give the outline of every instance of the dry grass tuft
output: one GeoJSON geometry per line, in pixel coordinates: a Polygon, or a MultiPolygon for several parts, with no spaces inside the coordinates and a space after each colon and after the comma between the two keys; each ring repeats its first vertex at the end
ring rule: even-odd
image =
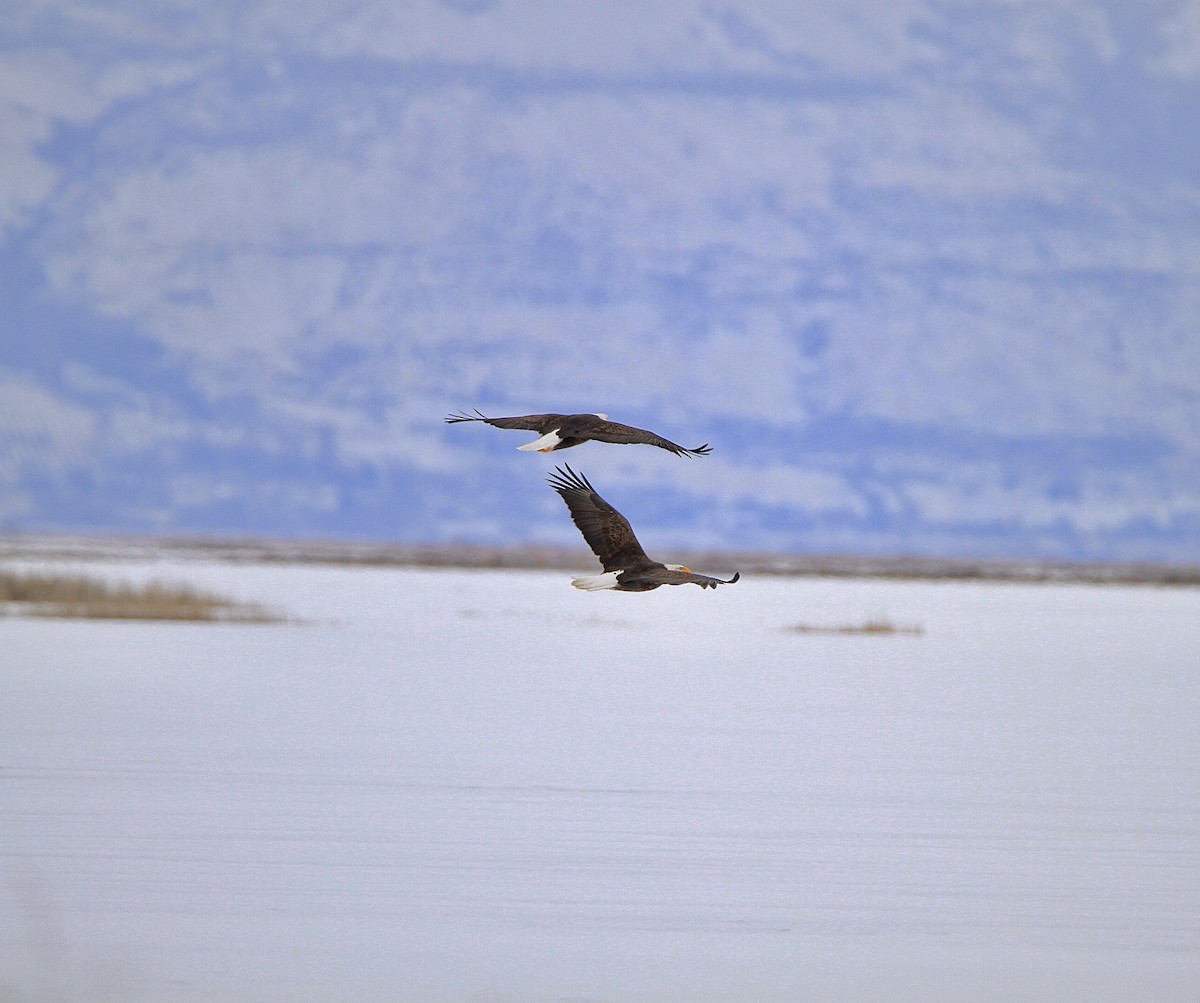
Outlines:
{"type": "Polygon", "coordinates": [[[253,623],[281,622],[284,617],[264,606],[225,599],[184,584],[153,582],[142,585],[110,582],[89,575],[42,572],[19,572],[0,569],[0,615],[70,618],[253,623]]]}
{"type": "Polygon", "coordinates": [[[798,624],[787,629],[792,633],[806,634],[860,636],[903,635],[915,636],[924,634],[924,628],[918,625],[900,626],[885,620],[871,619],[861,624],[823,625],[798,624]]]}

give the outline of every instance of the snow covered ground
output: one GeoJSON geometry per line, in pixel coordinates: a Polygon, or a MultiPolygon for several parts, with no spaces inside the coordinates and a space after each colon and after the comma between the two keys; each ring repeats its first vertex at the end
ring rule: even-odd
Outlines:
{"type": "Polygon", "coordinates": [[[641,595],[577,593],[567,573],[263,565],[148,559],[72,566],[118,578],[179,580],[282,608],[305,623],[237,625],[0,620],[0,998],[22,1000],[925,1000],[1192,999],[1200,977],[1200,590],[1150,588],[752,578],[713,593],[685,587],[641,595]],[[922,631],[890,634],[798,633],[790,628],[858,626],[871,621],[922,631]]]}

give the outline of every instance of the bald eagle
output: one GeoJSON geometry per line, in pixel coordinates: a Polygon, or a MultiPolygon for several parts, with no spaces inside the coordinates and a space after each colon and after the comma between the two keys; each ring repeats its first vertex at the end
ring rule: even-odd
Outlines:
{"type": "Polygon", "coordinates": [[[707,443],[694,449],[687,449],[650,431],[610,421],[606,414],[540,414],[510,417],[488,418],[476,410],[474,416],[459,412],[446,417],[446,423],[481,421],[498,428],[530,430],[539,433],[540,437],[517,448],[521,451],[549,452],[569,448],[590,440],[614,443],[639,443],[653,445],[679,455],[705,455],[712,450],[707,443]]]}
{"type": "Polygon", "coordinates": [[[740,572],[727,581],[694,573],[682,565],[664,564],[651,560],[640,545],[627,519],[600,496],[585,477],[564,464],[546,479],[564,500],[576,525],[604,568],[604,574],[572,579],[574,587],[588,591],[610,589],[635,592],[649,591],[664,585],[696,584],[703,588],[714,588],[719,584],[731,584],[739,580],[740,572]]]}

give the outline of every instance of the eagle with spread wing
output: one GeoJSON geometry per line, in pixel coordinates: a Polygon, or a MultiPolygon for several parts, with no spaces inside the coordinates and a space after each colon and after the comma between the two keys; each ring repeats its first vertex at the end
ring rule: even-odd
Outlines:
{"type": "Polygon", "coordinates": [[[538,414],[521,416],[489,418],[476,410],[474,415],[459,412],[448,416],[445,421],[449,423],[480,421],[499,428],[528,430],[539,433],[540,437],[517,448],[521,451],[549,452],[569,448],[590,440],[612,443],[653,445],[678,455],[701,456],[709,453],[711,448],[707,443],[694,449],[685,448],[651,431],[611,421],[606,414],[538,414]]]}
{"type": "Polygon", "coordinates": [[[577,588],[589,591],[611,589],[620,591],[645,592],[666,585],[696,584],[703,588],[714,588],[720,584],[731,584],[739,580],[740,572],[727,580],[700,575],[681,565],[659,563],[649,558],[638,541],[627,519],[597,493],[586,477],[564,464],[546,479],[566,503],[573,521],[603,566],[604,574],[573,579],[572,584],[577,588]]]}

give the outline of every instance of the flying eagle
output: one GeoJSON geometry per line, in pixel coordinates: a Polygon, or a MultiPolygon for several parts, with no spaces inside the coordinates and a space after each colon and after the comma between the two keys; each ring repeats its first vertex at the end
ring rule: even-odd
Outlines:
{"type": "Polygon", "coordinates": [[[708,443],[694,449],[687,449],[650,431],[610,421],[606,414],[540,414],[510,417],[488,418],[476,410],[474,416],[461,412],[450,415],[444,420],[448,423],[481,421],[498,428],[531,430],[539,433],[540,437],[517,448],[521,451],[533,451],[548,452],[572,447],[589,440],[617,443],[636,443],[649,444],[668,450],[677,455],[704,455],[712,451],[708,443]]]}
{"type": "Polygon", "coordinates": [[[662,585],[679,585],[691,583],[707,588],[738,581],[740,572],[727,581],[694,573],[689,568],[675,564],[664,564],[651,560],[640,545],[627,519],[600,496],[585,477],[564,464],[546,479],[566,502],[573,521],[603,565],[605,574],[572,579],[575,588],[592,591],[610,589],[635,592],[651,591],[662,585]]]}

